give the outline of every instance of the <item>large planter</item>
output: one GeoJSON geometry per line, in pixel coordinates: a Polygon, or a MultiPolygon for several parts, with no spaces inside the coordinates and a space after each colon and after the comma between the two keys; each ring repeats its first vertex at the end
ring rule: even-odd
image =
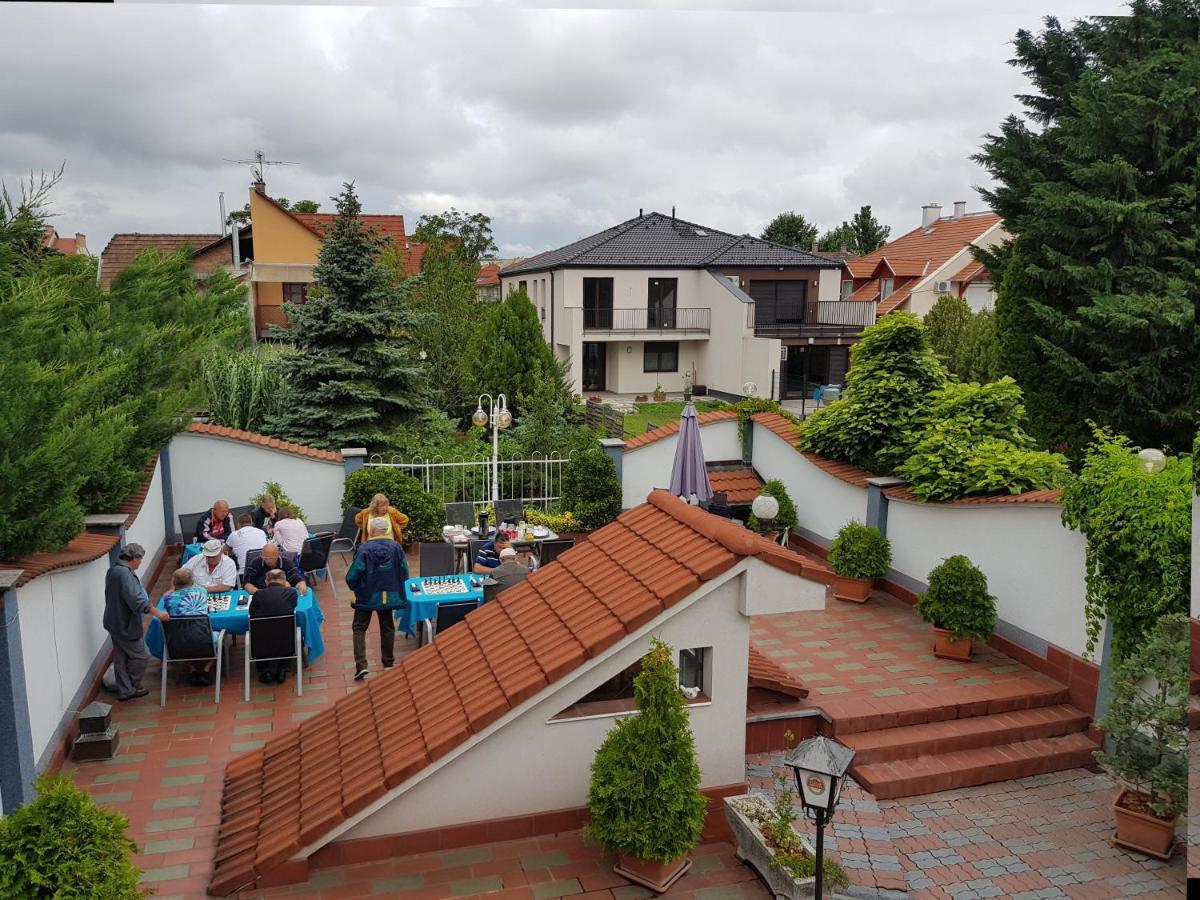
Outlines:
{"type": "Polygon", "coordinates": [[[1128,808],[1125,804],[1136,801],[1141,795],[1125,788],[1118,796],[1112,806],[1116,822],[1116,833],[1113,840],[1118,845],[1164,860],[1169,859],[1175,848],[1175,828],[1176,816],[1166,821],[1146,811],[1128,808]]]}
{"type": "Polygon", "coordinates": [[[640,860],[620,853],[618,862],[614,867],[614,872],[631,881],[658,893],[666,893],[690,868],[693,862],[686,855],[667,863],[662,863],[655,860],[640,860]]]}
{"type": "Polygon", "coordinates": [[[940,628],[935,626],[933,630],[935,638],[934,643],[934,655],[938,658],[961,661],[970,661],[972,646],[971,638],[955,640],[949,630],[940,628]]]}
{"type": "Polygon", "coordinates": [[[873,587],[873,579],[848,577],[835,574],[833,585],[833,594],[837,599],[859,603],[863,603],[870,597],[873,587]]]}
{"type": "MultiPolygon", "coordinates": [[[[767,844],[758,826],[737,808],[737,801],[752,800],[752,794],[724,798],[725,815],[735,838],[735,856],[755,869],[776,898],[811,898],[815,896],[815,877],[795,879],[785,870],[774,862],[774,852],[767,844]]],[[[800,834],[800,840],[806,852],[813,856],[814,851],[807,838],[800,834]]]]}

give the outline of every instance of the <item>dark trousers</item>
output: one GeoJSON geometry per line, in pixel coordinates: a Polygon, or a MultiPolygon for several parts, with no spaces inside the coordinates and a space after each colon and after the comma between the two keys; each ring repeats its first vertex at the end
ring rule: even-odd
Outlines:
{"type": "Polygon", "coordinates": [[[393,610],[373,610],[355,609],[352,627],[353,635],[353,651],[357,671],[367,669],[366,654],[366,634],[373,614],[377,614],[379,623],[382,665],[387,669],[394,664],[395,620],[393,610]]]}
{"type": "Polygon", "coordinates": [[[149,655],[143,638],[139,636],[135,641],[110,632],[110,636],[113,648],[113,660],[114,674],[118,696],[127,697],[143,689],[143,676],[148,663],[149,655]]]}

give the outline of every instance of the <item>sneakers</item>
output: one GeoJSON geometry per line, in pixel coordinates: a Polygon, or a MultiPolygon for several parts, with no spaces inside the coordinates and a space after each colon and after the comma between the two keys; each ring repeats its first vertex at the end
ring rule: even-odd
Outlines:
{"type": "Polygon", "coordinates": [[[354,678],[355,681],[362,681],[367,675],[369,671],[365,668],[361,668],[356,671],[354,678]]]}
{"type": "Polygon", "coordinates": [[[141,688],[133,693],[126,695],[119,695],[118,700],[122,702],[126,702],[130,700],[137,699],[143,697],[148,696],[149,692],[146,688],[141,688]]]}

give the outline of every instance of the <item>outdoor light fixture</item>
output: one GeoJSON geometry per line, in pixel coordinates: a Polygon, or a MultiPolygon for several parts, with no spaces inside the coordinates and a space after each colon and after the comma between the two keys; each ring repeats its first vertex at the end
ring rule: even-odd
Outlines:
{"type": "Polygon", "coordinates": [[[1145,471],[1150,474],[1156,474],[1160,472],[1165,468],[1166,462],[1166,455],[1160,450],[1152,448],[1147,448],[1141,450],[1137,455],[1138,462],[1145,471]]]}
{"type": "Polygon", "coordinates": [[[754,516],[761,522],[769,522],[775,519],[779,511],[779,505],[778,501],[774,496],[765,493],[759,495],[753,500],[751,509],[754,516]]]}
{"type": "Polygon", "coordinates": [[[757,395],[758,387],[753,381],[746,381],[743,386],[743,394],[747,397],[753,397],[757,395]]]}
{"type": "Polygon", "coordinates": [[[492,498],[493,508],[498,499],[499,488],[498,467],[498,432],[511,426],[513,418],[507,407],[506,395],[500,393],[493,398],[489,393],[480,395],[477,402],[477,409],[472,416],[472,423],[478,427],[492,426],[493,453],[492,458],[492,498]],[[486,397],[490,412],[484,411],[484,401],[486,397]]]}
{"type": "Polygon", "coordinates": [[[834,740],[820,735],[802,741],[784,762],[793,771],[803,809],[816,826],[816,857],[814,897],[820,899],[822,895],[823,865],[823,829],[832,817],[840,798],[840,794],[847,772],[855,754],[853,750],[834,740]]]}

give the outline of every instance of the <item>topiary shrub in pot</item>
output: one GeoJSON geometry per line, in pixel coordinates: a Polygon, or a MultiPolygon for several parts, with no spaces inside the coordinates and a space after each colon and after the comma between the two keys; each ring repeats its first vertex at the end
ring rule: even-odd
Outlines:
{"type": "Polygon", "coordinates": [[[852,520],[842,527],[829,549],[827,559],[836,574],[832,591],[838,599],[862,603],[868,599],[871,592],[873,579],[885,575],[891,564],[890,542],[877,528],[852,520]]]}
{"type": "Polygon", "coordinates": [[[697,845],[705,819],[706,801],[699,789],[701,778],[684,698],[680,689],[673,649],[655,638],[634,682],[636,704],[640,714],[620,719],[606,737],[594,758],[588,804],[591,820],[584,830],[587,839],[597,841],[620,858],[613,870],[627,879],[663,894],[690,868],[689,852],[697,845]]]}
{"type": "Polygon", "coordinates": [[[128,823],[125,815],[99,808],[89,794],[77,788],[68,777],[45,775],[37,781],[37,798],[0,820],[0,897],[36,900],[55,898],[93,898],[97,900],[129,900],[150,895],[150,890],[139,886],[140,873],[130,860],[137,847],[125,834],[128,823]]]}
{"type": "Polygon", "coordinates": [[[996,620],[995,598],[988,593],[986,575],[965,556],[955,555],[945,559],[928,574],[928,590],[920,596],[917,603],[917,609],[923,619],[933,625],[935,635],[934,652],[937,657],[964,661],[970,660],[972,641],[985,643],[994,631],[996,620]]]}
{"type": "Polygon", "coordinates": [[[1188,753],[1189,623],[1185,614],[1163,616],[1116,669],[1111,704],[1096,726],[1110,739],[1113,753],[1096,752],[1098,763],[1124,786],[1113,805],[1116,827],[1115,844],[1166,860],[1174,850],[1176,818],[1188,808],[1188,753]]]}

